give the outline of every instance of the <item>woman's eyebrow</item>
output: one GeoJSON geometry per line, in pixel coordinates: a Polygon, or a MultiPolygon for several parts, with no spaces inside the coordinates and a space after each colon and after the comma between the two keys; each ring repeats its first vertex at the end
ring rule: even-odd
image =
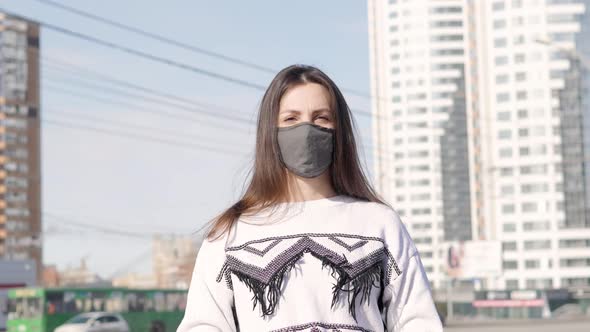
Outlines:
{"type": "MultiPolygon", "coordinates": [[[[301,113],[301,111],[293,109],[287,109],[289,110],[284,110],[279,113],[282,113],[293,112],[297,113],[301,113]]],[[[314,110],[311,112],[314,113],[326,111],[330,111],[330,109],[328,108],[322,108],[314,110]]]]}

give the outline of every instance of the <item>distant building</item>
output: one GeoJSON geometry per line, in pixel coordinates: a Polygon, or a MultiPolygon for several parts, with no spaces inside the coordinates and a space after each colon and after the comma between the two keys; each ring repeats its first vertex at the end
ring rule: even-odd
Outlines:
{"type": "Polygon", "coordinates": [[[444,287],[447,281],[444,246],[447,241],[489,240],[502,242],[502,275],[482,281],[484,288],[503,289],[590,287],[590,120],[590,90],[588,70],[576,54],[590,53],[590,0],[467,0],[447,1],[425,0],[368,0],[371,81],[374,121],[373,133],[376,186],[405,222],[419,250],[430,281],[437,287],[444,287]]]}
{"type": "Polygon", "coordinates": [[[157,287],[164,288],[188,288],[198,248],[198,243],[192,236],[174,236],[155,236],[153,240],[153,268],[157,287]]]}
{"type": "Polygon", "coordinates": [[[69,267],[65,269],[59,273],[59,286],[66,287],[109,287],[112,285],[110,281],[102,279],[102,278],[88,269],[86,263],[85,259],[82,259],[79,267],[69,267]]]}
{"type": "Polygon", "coordinates": [[[43,287],[58,287],[60,284],[59,272],[56,266],[54,265],[47,265],[49,266],[44,266],[42,274],[42,283],[43,287]]]}
{"type": "Polygon", "coordinates": [[[20,18],[0,13],[0,260],[26,260],[31,259],[36,262],[37,282],[41,282],[42,264],[41,218],[40,121],[39,24],[20,18]]]}
{"type": "Polygon", "coordinates": [[[134,273],[129,273],[129,274],[114,278],[112,282],[113,287],[123,287],[135,289],[148,289],[157,287],[156,282],[155,276],[153,274],[149,275],[145,275],[134,273]]]}

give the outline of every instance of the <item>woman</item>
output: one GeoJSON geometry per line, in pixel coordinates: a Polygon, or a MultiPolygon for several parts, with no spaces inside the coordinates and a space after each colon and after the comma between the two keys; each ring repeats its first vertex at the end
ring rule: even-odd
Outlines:
{"type": "Polygon", "coordinates": [[[359,163],[350,112],[342,94],[330,78],[315,67],[295,65],[284,69],[273,79],[262,100],[258,120],[255,162],[251,181],[242,198],[214,220],[197,258],[188,295],[186,312],[177,332],[226,331],[258,332],[266,331],[442,331],[441,324],[434,306],[428,282],[416,248],[396,212],[381,201],[368,183],[359,163]]]}

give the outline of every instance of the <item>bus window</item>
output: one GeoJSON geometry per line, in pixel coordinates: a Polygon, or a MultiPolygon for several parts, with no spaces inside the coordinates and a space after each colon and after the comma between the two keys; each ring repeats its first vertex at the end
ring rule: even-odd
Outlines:
{"type": "Polygon", "coordinates": [[[102,292],[94,292],[96,293],[92,293],[92,307],[91,311],[105,311],[105,294],[102,292]]]}
{"type": "Polygon", "coordinates": [[[125,297],[126,297],[127,307],[129,312],[137,312],[137,295],[134,293],[127,293],[125,297]]]}
{"type": "Polygon", "coordinates": [[[125,312],[127,311],[127,307],[123,300],[123,294],[120,292],[111,292],[109,297],[106,300],[106,311],[113,312],[125,312]]]}
{"type": "Polygon", "coordinates": [[[46,295],[46,312],[50,315],[58,313],[64,313],[65,309],[63,299],[63,293],[59,292],[47,292],[46,295]]]}
{"type": "Polygon", "coordinates": [[[9,299],[8,304],[8,320],[23,319],[40,318],[42,313],[41,302],[41,298],[17,298],[15,299],[9,299]]]}
{"type": "Polygon", "coordinates": [[[140,312],[146,311],[146,294],[142,292],[140,292],[135,294],[136,296],[136,306],[135,311],[140,312]]]}
{"type": "Polygon", "coordinates": [[[166,301],[165,296],[163,292],[157,292],[155,293],[154,294],[154,305],[155,311],[160,312],[166,311],[166,301]]]}
{"type": "Polygon", "coordinates": [[[63,294],[63,298],[64,308],[63,312],[68,313],[80,312],[81,310],[81,303],[79,303],[76,299],[75,293],[73,292],[64,292],[63,294]]]}
{"type": "Polygon", "coordinates": [[[84,304],[84,312],[91,312],[92,310],[92,299],[91,297],[87,295],[86,297],[82,299],[84,304]]]}

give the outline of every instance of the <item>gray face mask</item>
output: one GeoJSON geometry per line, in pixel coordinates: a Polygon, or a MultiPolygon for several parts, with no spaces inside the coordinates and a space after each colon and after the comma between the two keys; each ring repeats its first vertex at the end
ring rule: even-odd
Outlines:
{"type": "Polygon", "coordinates": [[[281,160],[285,167],[293,173],[301,177],[312,178],[320,175],[331,165],[333,158],[333,136],[334,130],[309,123],[301,123],[293,126],[278,128],[277,138],[281,154],[281,160]]]}

